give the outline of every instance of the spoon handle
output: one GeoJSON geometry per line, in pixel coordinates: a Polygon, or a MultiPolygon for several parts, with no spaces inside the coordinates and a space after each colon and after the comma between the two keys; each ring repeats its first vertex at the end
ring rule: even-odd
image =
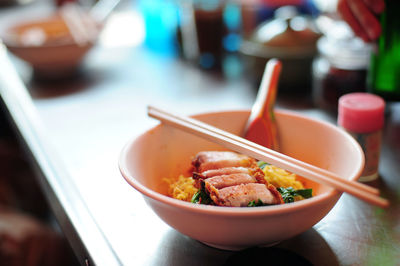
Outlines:
{"type": "Polygon", "coordinates": [[[277,93],[279,77],[281,71],[282,65],[280,61],[276,59],[270,59],[266,65],[263,76],[257,96],[245,128],[244,137],[249,140],[261,145],[275,150],[279,150],[279,143],[277,133],[277,128],[274,113],[274,107],[277,93]]]}

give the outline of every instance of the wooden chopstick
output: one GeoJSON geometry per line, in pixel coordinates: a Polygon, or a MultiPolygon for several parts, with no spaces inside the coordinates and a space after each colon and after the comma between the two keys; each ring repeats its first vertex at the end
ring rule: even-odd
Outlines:
{"type": "MultiPolygon", "coordinates": [[[[189,117],[184,117],[169,113],[155,107],[149,106],[149,110],[153,110],[186,122],[190,124],[194,124],[207,130],[214,132],[218,134],[223,135],[249,146],[253,147],[271,155],[277,157],[281,158],[289,162],[296,164],[301,161],[278,152],[255,143],[238,136],[222,130],[200,121],[189,117]]],[[[336,180],[343,183],[343,179],[333,173],[322,168],[317,167],[313,165],[302,162],[302,163],[315,172],[328,177],[336,180]]],[[[361,190],[374,194],[379,195],[379,190],[361,183],[345,180],[344,182],[348,181],[352,185],[361,190]]]]}
{"type": "Polygon", "coordinates": [[[184,117],[169,113],[149,105],[148,110],[148,116],[158,119],[164,123],[214,142],[233,150],[247,155],[257,159],[265,161],[276,166],[284,169],[319,183],[333,187],[340,191],[348,193],[361,199],[369,203],[382,207],[389,207],[389,201],[376,195],[376,189],[369,189],[369,187],[360,183],[343,179],[328,171],[306,163],[259,145],[235,135],[202,122],[192,118],[184,117]]]}

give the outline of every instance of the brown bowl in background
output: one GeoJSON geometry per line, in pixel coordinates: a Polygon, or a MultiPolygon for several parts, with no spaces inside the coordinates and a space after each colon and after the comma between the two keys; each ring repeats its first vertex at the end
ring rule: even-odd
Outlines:
{"type": "Polygon", "coordinates": [[[68,76],[77,71],[87,53],[95,44],[97,38],[88,38],[85,42],[77,43],[73,37],[67,25],[59,14],[56,13],[42,18],[29,19],[11,24],[1,32],[1,37],[8,50],[16,56],[30,64],[33,68],[35,73],[43,77],[55,78],[68,76]]]}

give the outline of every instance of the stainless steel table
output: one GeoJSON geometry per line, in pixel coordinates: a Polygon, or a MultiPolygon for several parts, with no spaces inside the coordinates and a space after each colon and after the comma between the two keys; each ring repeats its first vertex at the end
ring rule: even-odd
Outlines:
{"type": "MultiPolygon", "coordinates": [[[[38,171],[38,178],[56,217],[82,265],[264,265],[269,262],[276,265],[400,265],[400,210],[399,205],[400,193],[400,104],[390,104],[385,130],[379,181],[371,184],[381,189],[384,196],[391,200],[391,207],[385,210],[371,206],[344,194],[332,211],[309,231],[270,248],[255,248],[238,252],[218,250],[204,245],[179,233],[161,221],[145,203],[140,194],[127,184],[118,171],[118,155],[126,142],[158,122],[146,116],[146,105],[151,104],[187,115],[207,111],[250,108],[255,98],[255,91],[245,79],[227,79],[199,69],[174,57],[156,54],[142,46],[110,46],[101,41],[98,46],[91,52],[84,65],[84,76],[57,83],[53,82],[43,83],[31,79],[28,66],[13,57],[2,46],[0,50],[0,96],[18,133],[38,171]]],[[[334,116],[317,109],[310,104],[308,96],[278,95],[278,107],[296,110],[307,115],[334,122],[334,116]]],[[[136,17],[137,13],[126,9],[119,14],[136,17]]]]}

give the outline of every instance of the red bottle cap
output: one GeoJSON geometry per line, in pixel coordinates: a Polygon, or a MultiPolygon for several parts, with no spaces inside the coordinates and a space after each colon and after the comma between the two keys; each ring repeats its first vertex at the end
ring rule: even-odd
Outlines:
{"type": "Polygon", "coordinates": [[[339,99],[338,120],[338,124],[347,130],[357,133],[368,133],[380,130],[383,126],[384,122],[384,114],[385,104],[384,100],[380,97],[376,95],[368,93],[352,93],[341,96],[339,99]]]}

